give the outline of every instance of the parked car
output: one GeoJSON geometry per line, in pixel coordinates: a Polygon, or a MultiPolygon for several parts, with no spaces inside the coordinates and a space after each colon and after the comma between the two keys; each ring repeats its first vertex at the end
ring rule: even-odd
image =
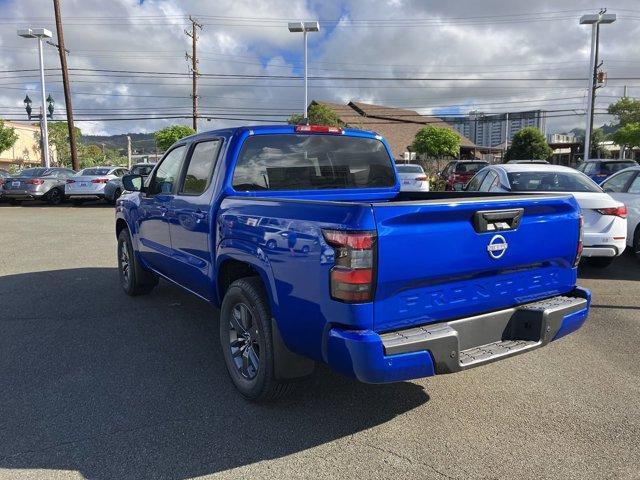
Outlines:
{"type": "Polygon", "coordinates": [[[105,199],[105,186],[111,180],[120,178],[129,171],[126,168],[113,166],[107,166],[105,167],[96,167],[86,168],[77,173],[74,177],[67,180],[65,187],[65,195],[72,200],[75,204],[79,204],[88,199],[105,199]]]}
{"type": "Polygon", "coordinates": [[[588,160],[578,165],[577,169],[599,184],[603,182],[606,178],[623,169],[639,165],[633,160],[609,159],[594,159],[592,160],[588,160]]]}
{"type": "Polygon", "coordinates": [[[400,181],[400,185],[401,191],[429,191],[429,183],[428,179],[421,165],[413,164],[396,164],[396,168],[400,181]]]}
{"type": "MultiPolygon", "coordinates": [[[[115,228],[120,285],[129,296],[151,292],[162,276],[220,308],[219,334],[223,357],[232,382],[246,398],[266,401],[288,391],[292,380],[311,374],[315,362],[324,362],[335,370],[369,383],[394,382],[464,370],[541,347],[580,328],[588,315],[590,292],[575,285],[581,224],[579,206],[570,194],[533,194],[446,192],[401,192],[388,143],[373,132],[311,125],[276,125],[232,128],[203,133],[180,140],[169,149],[145,185],[138,174],[122,178],[126,191],[117,202],[115,228]],[[304,256],[288,250],[263,248],[263,225],[304,224],[305,233],[316,237],[321,247],[304,256]]],[[[561,368],[550,362],[547,368],[561,368]]]]}
{"type": "Polygon", "coordinates": [[[505,163],[510,164],[548,164],[550,163],[546,160],[538,159],[517,159],[513,160],[509,160],[505,163]]]}
{"type": "Polygon", "coordinates": [[[624,204],[614,199],[584,174],[568,167],[553,165],[504,164],[488,167],[480,171],[467,185],[467,191],[490,192],[570,192],[576,199],[581,208],[584,219],[583,250],[582,255],[591,266],[606,267],[611,264],[615,257],[621,255],[626,247],[627,223],[627,210],[624,204]]]}
{"type": "Polygon", "coordinates": [[[441,178],[445,181],[445,190],[461,190],[474,175],[481,169],[487,166],[490,163],[486,161],[468,160],[458,160],[449,163],[444,169],[441,174],[441,178]]]}
{"type": "Polygon", "coordinates": [[[60,204],[64,199],[64,191],[66,180],[76,174],[70,169],[59,167],[50,168],[38,167],[23,170],[10,177],[6,178],[2,187],[3,197],[7,199],[13,204],[18,204],[25,200],[41,199],[52,205],[60,204]]]}
{"type": "Polygon", "coordinates": [[[0,170],[0,202],[4,201],[3,200],[3,186],[5,182],[11,175],[7,170],[1,169],[0,170]]]}
{"type": "MultiPolygon", "coordinates": [[[[122,183],[122,176],[108,181],[104,189],[105,200],[115,205],[117,200],[124,190],[122,183]]],[[[129,173],[141,175],[145,180],[153,169],[156,163],[139,163],[133,165],[129,173]]]]}
{"type": "Polygon", "coordinates": [[[640,259],[640,166],[637,165],[618,172],[610,177],[602,183],[602,189],[615,199],[625,204],[627,208],[627,245],[632,248],[637,258],[640,259]]]}

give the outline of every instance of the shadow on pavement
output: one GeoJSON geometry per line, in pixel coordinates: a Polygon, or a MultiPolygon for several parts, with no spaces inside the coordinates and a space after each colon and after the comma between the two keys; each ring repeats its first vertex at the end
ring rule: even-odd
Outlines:
{"type": "Polygon", "coordinates": [[[49,469],[77,471],[91,479],[187,478],[281,457],[374,427],[430,400],[421,387],[411,383],[375,386],[360,384],[322,368],[287,400],[266,407],[248,403],[237,394],[227,376],[219,348],[216,310],[163,281],[150,296],[131,299],[120,291],[115,268],[84,268],[13,275],[0,277],[0,404],[2,408],[0,427],[0,469],[49,469]]]}
{"type": "Polygon", "coordinates": [[[583,261],[579,266],[578,275],[579,278],[590,279],[628,280],[636,280],[640,279],[640,263],[632,252],[627,251],[617,258],[609,267],[603,268],[598,268],[592,267],[583,261]]]}

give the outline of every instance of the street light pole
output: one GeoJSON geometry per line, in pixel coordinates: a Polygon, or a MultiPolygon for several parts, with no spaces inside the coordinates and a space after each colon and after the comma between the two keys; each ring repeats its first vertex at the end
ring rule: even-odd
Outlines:
{"type": "Polygon", "coordinates": [[[308,123],[308,69],[307,65],[308,61],[308,53],[307,40],[308,32],[319,32],[319,24],[316,20],[315,22],[292,22],[288,24],[289,31],[293,33],[303,33],[304,53],[304,102],[303,115],[304,121],[308,123]]]}
{"type": "Polygon", "coordinates": [[[589,77],[589,90],[585,130],[584,149],[583,159],[586,161],[590,158],[591,143],[591,139],[593,131],[594,114],[596,83],[598,64],[599,38],[600,24],[609,24],[615,22],[616,18],[616,14],[606,14],[606,8],[597,14],[583,15],[580,19],[580,25],[592,25],[592,32],[590,56],[589,77]]]}
{"type": "Polygon", "coordinates": [[[33,29],[30,28],[18,30],[18,35],[24,38],[36,38],[38,42],[41,96],[42,103],[41,112],[41,133],[43,142],[42,149],[44,164],[46,168],[50,168],[50,162],[48,136],[48,130],[46,110],[46,102],[45,83],[44,70],[43,47],[42,42],[44,38],[51,38],[52,34],[49,30],[42,28],[33,29]]]}

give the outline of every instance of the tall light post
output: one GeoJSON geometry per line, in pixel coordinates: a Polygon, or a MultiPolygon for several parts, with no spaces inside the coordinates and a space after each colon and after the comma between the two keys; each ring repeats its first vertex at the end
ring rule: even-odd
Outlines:
{"type": "Polygon", "coordinates": [[[18,35],[24,38],[38,38],[39,65],[40,71],[41,95],[42,106],[41,109],[41,129],[43,141],[43,154],[44,166],[49,169],[50,165],[47,119],[46,110],[45,80],[44,73],[43,47],[42,43],[44,38],[51,38],[52,34],[48,29],[41,28],[18,29],[18,35]]]}
{"type": "Polygon", "coordinates": [[[588,160],[590,156],[591,142],[591,138],[593,129],[596,83],[598,65],[600,24],[610,24],[616,21],[616,14],[606,14],[606,8],[597,14],[590,14],[581,16],[579,24],[584,25],[592,25],[592,31],[589,74],[589,91],[585,131],[584,148],[584,160],[588,160]]]}
{"type": "Polygon", "coordinates": [[[303,113],[304,119],[308,124],[308,89],[307,66],[307,36],[308,32],[319,32],[319,23],[315,21],[313,22],[292,22],[288,24],[289,31],[293,33],[303,33],[304,51],[304,106],[303,113]]]}

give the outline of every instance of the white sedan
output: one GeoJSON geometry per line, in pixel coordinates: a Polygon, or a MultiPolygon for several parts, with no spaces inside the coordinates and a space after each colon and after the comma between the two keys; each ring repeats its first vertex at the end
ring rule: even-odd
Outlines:
{"type": "Polygon", "coordinates": [[[622,202],[626,205],[628,217],[627,222],[627,245],[632,248],[637,258],[640,259],[640,166],[635,166],[620,171],[610,177],[601,184],[602,188],[615,199],[622,202]]]}
{"type": "Polygon", "coordinates": [[[519,192],[567,192],[572,194],[581,208],[584,220],[583,245],[583,256],[590,265],[598,267],[605,267],[611,264],[614,258],[622,254],[626,247],[627,231],[627,209],[624,203],[616,200],[602,190],[597,184],[584,174],[571,168],[555,165],[531,164],[501,164],[487,167],[478,172],[467,185],[466,190],[472,191],[519,192]]]}
{"type": "Polygon", "coordinates": [[[421,165],[413,164],[396,164],[396,166],[401,185],[401,191],[408,191],[417,192],[422,191],[429,192],[429,183],[428,179],[421,165]]]}
{"type": "Polygon", "coordinates": [[[86,199],[96,198],[105,199],[105,186],[111,180],[124,176],[127,172],[127,168],[112,166],[105,167],[96,167],[86,168],[80,171],[74,176],[68,179],[65,188],[65,196],[72,199],[76,204],[86,199]]]}

